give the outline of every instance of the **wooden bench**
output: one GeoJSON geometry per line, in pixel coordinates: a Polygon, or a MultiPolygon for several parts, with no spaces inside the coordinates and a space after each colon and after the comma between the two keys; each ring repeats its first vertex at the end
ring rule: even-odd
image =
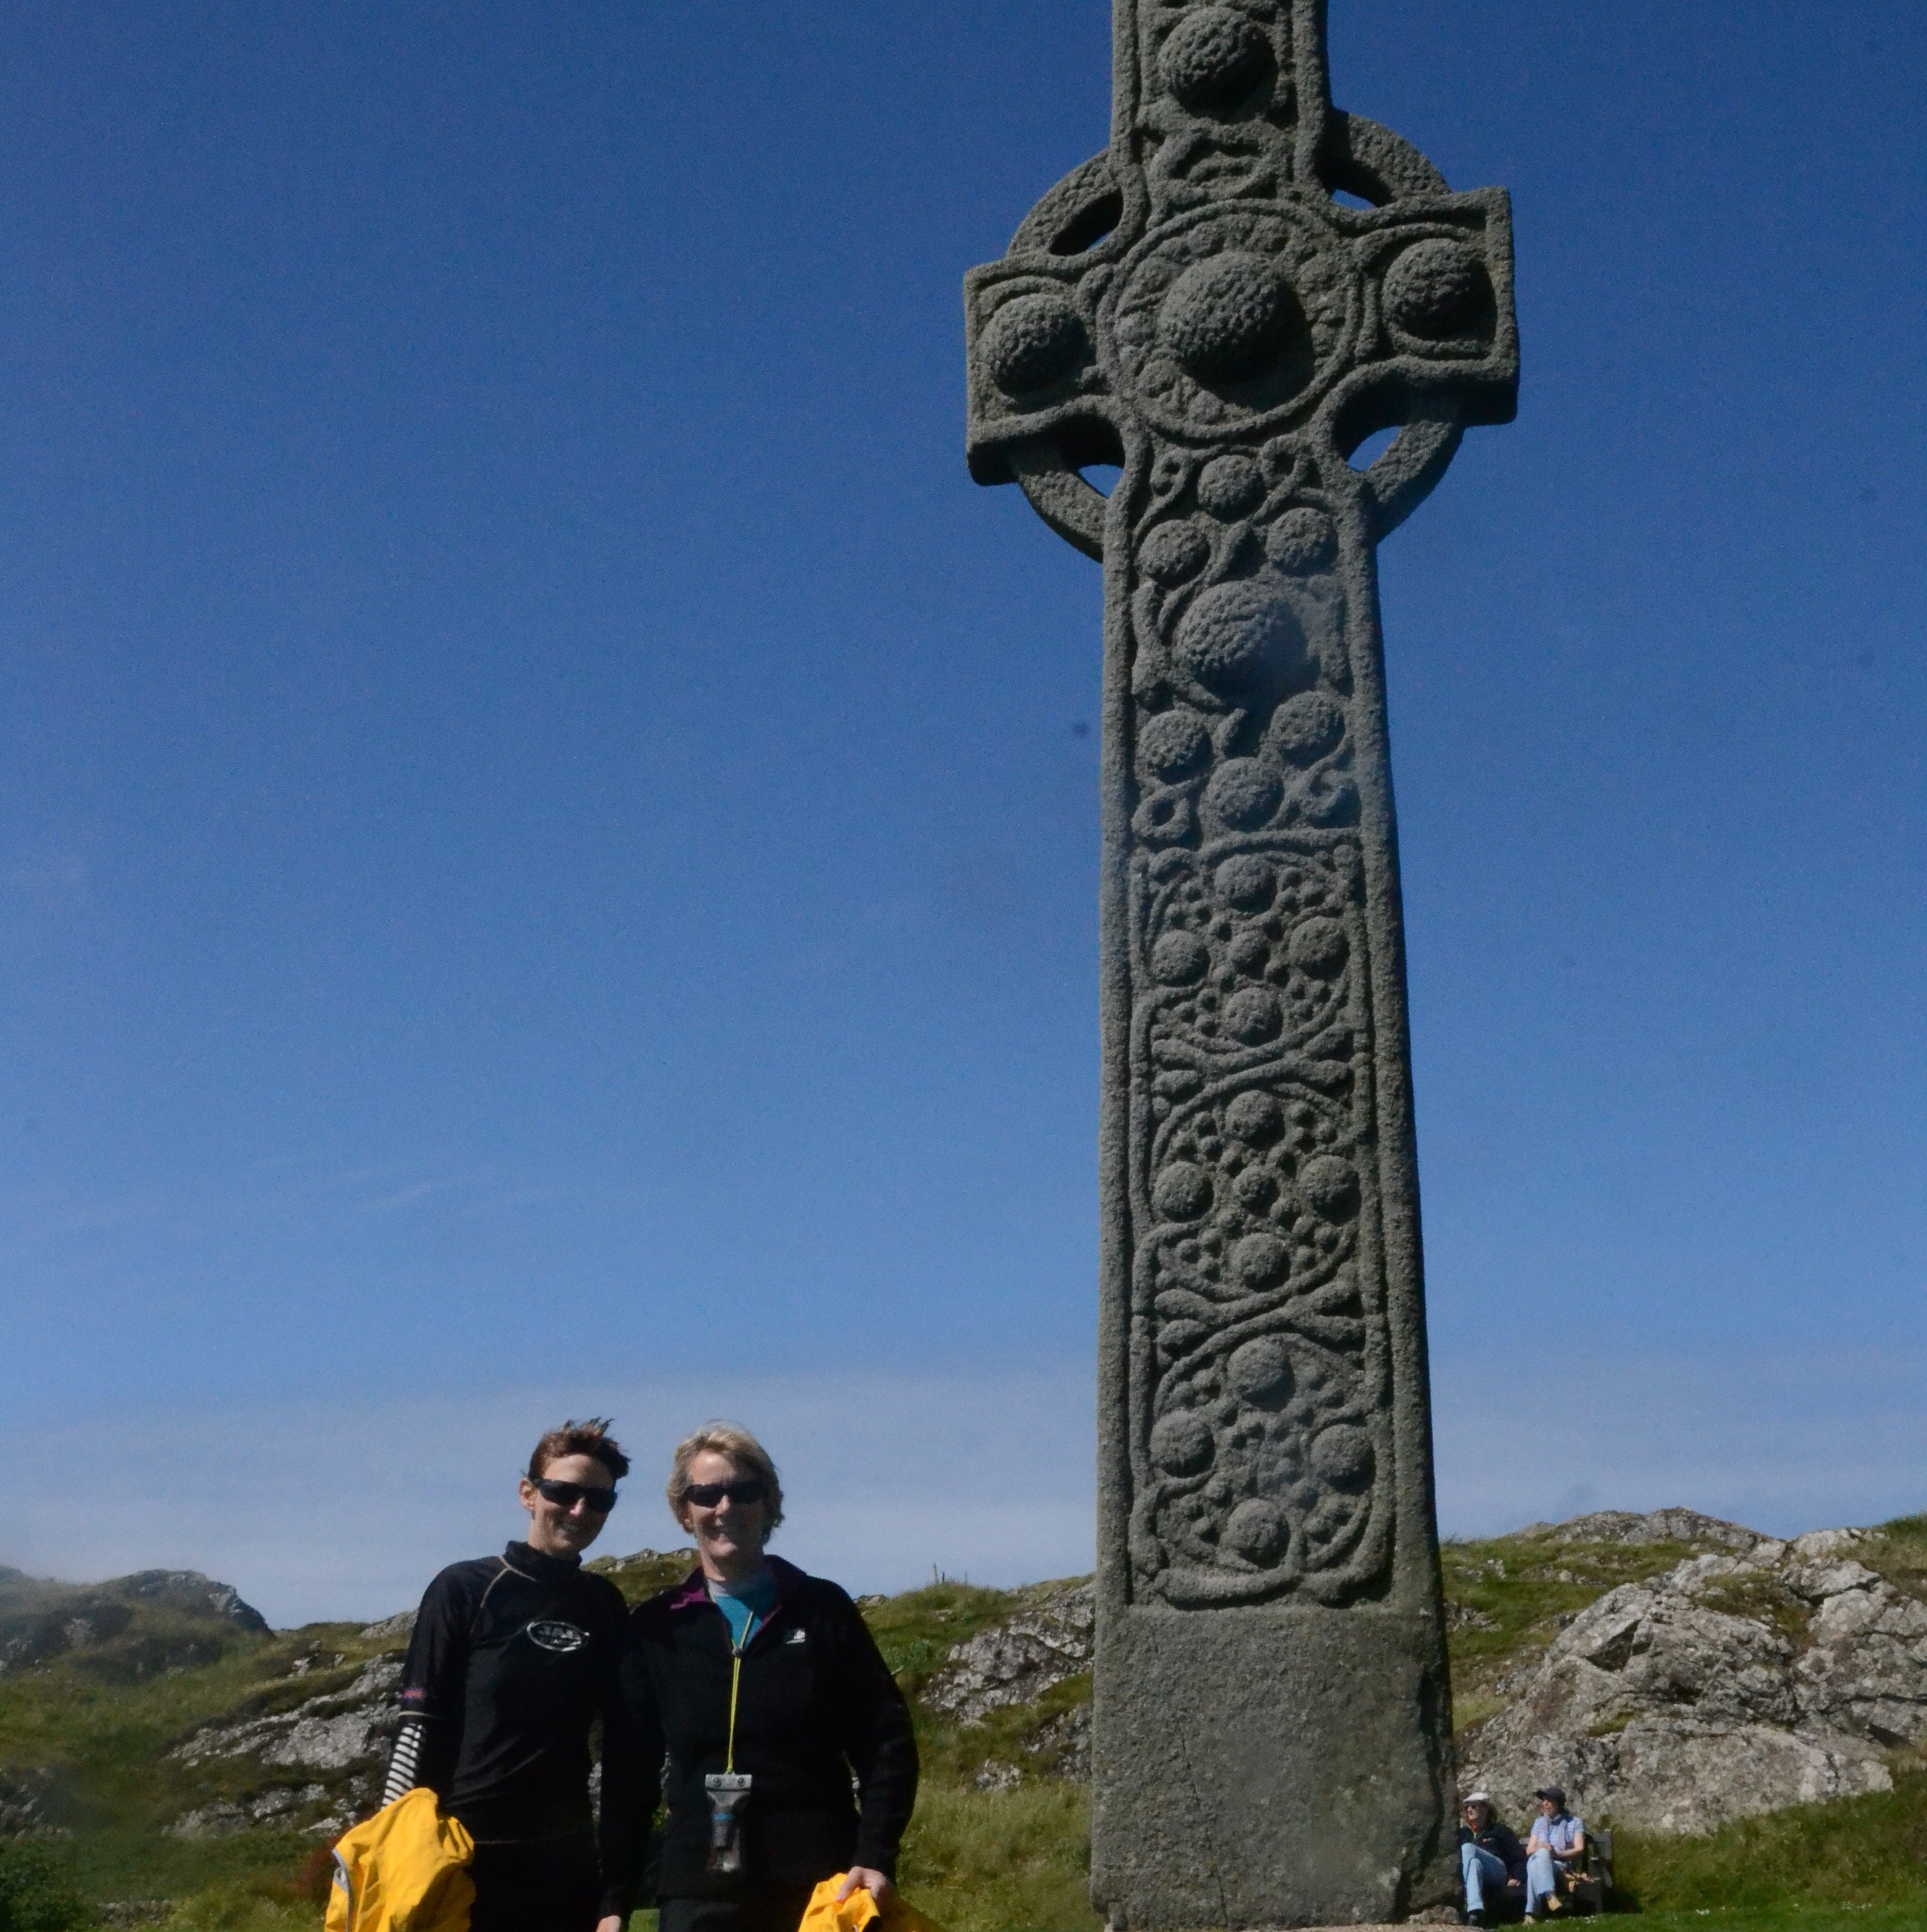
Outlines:
{"type": "Polygon", "coordinates": [[[1613,1888],[1613,1839],[1610,1828],[1586,1830],[1586,1845],[1582,1862],[1576,1869],[1568,1868],[1562,1874],[1560,1891],[1570,1909],[1582,1914],[1607,1911],[1613,1888]]]}

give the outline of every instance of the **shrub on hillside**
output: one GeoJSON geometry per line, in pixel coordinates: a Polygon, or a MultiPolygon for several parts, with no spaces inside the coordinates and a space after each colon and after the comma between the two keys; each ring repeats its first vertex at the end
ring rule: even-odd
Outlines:
{"type": "Polygon", "coordinates": [[[47,1847],[23,1840],[0,1841],[0,1932],[78,1932],[91,1924],[92,1915],[69,1877],[63,1863],[47,1847]]]}

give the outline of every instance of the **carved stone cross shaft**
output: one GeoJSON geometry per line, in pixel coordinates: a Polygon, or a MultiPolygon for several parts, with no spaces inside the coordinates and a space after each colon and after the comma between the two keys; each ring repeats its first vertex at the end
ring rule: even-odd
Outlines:
{"type": "Polygon", "coordinates": [[[1452,1889],[1450,1719],[1436,1539],[1403,956],[1373,547],[1430,491],[1469,424],[1510,420],[1517,380],[1507,197],[1497,189],[1460,195],[1403,140],[1329,104],[1322,0],[1116,0],[1112,146],[1043,197],[1000,260],[968,277],[971,469],[980,482],[1017,482],[1051,528],[1105,565],[1100,1512],[1094,1751],[1093,1897],[1129,1927],[1249,1927],[1388,1918],[1443,1900],[1452,1889]],[[1122,466],[1107,501],[1079,472],[1097,462],[1122,466]],[[1400,432],[1368,469],[1348,460],[1376,430],[1400,432]]]}

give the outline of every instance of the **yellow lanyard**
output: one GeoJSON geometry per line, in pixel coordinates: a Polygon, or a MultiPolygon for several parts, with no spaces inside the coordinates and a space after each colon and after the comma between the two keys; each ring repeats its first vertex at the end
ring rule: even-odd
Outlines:
{"type": "Polygon", "coordinates": [[[741,1642],[731,1644],[732,1672],[725,1768],[725,1775],[734,1773],[734,1744],[743,1654],[758,1627],[755,1612],[751,1612],[741,1642]]]}

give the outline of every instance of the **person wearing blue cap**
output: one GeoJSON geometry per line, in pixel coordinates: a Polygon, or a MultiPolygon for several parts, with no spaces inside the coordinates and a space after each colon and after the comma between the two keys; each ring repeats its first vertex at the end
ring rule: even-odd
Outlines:
{"type": "Polygon", "coordinates": [[[1586,1842],[1583,1822],[1567,1811],[1565,1795],[1560,1787],[1552,1786],[1538,1789],[1534,1794],[1541,1814],[1534,1822],[1526,1847],[1526,1917],[1529,1923],[1565,1910],[1565,1903],[1559,1890],[1560,1874],[1576,1868],[1583,1858],[1586,1842]]]}

